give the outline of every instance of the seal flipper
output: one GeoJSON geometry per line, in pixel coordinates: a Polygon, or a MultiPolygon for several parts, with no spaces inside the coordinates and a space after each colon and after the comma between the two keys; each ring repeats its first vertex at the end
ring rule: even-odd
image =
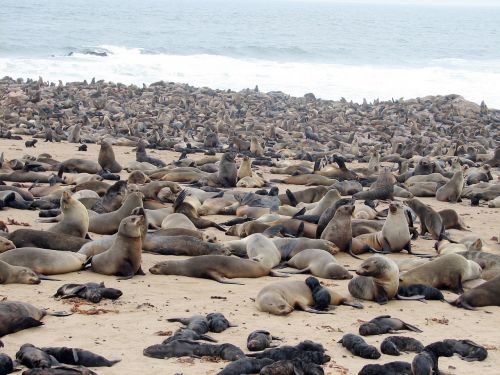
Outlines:
{"type": "Polygon", "coordinates": [[[236,281],[232,281],[226,278],[221,276],[220,274],[215,271],[208,271],[207,274],[208,278],[210,278],[220,283],[227,284],[243,285],[245,284],[236,281]]]}
{"type": "Polygon", "coordinates": [[[310,271],[310,267],[306,267],[306,268],[300,270],[298,269],[287,271],[281,271],[284,273],[293,274],[297,274],[308,273],[310,271]]]}
{"type": "Polygon", "coordinates": [[[287,188],[285,192],[288,199],[289,199],[290,203],[291,206],[296,207],[298,203],[298,202],[294,194],[288,189],[287,188]]]}
{"type": "Polygon", "coordinates": [[[359,257],[352,252],[352,238],[349,242],[348,247],[348,251],[349,255],[350,255],[354,258],[361,260],[365,260],[364,259],[359,257]]]}
{"type": "Polygon", "coordinates": [[[61,281],[63,280],[57,279],[55,279],[50,277],[43,274],[37,273],[37,277],[38,276],[40,280],[57,281],[61,281]]]}
{"type": "Polygon", "coordinates": [[[275,236],[283,230],[283,226],[282,224],[278,224],[268,228],[263,232],[261,233],[265,236],[269,238],[271,238],[275,236]]]}
{"type": "Polygon", "coordinates": [[[186,191],[185,189],[181,191],[174,202],[173,206],[174,210],[175,213],[177,210],[184,201],[187,195],[187,189],[186,191]]]}
{"type": "Polygon", "coordinates": [[[121,270],[115,275],[120,277],[117,278],[117,280],[126,280],[131,279],[134,275],[135,273],[132,266],[129,262],[125,262],[121,265],[121,270]]]}
{"type": "Polygon", "coordinates": [[[354,308],[360,309],[364,309],[364,305],[359,302],[351,301],[344,301],[343,300],[342,305],[350,306],[354,308]]]}
{"type": "Polygon", "coordinates": [[[424,331],[421,330],[417,327],[413,325],[409,324],[405,322],[402,322],[404,328],[411,331],[420,333],[424,331]]]}
{"type": "Polygon", "coordinates": [[[31,317],[22,317],[24,318],[19,318],[13,321],[10,328],[11,328],[9,333],[14,333],[25,329],[39,326],[44,325],[44,323],[31,317]]]}
{"type": "MultiPolygon", "coordinates": [[[[386,304],[389,300],[388,296],[385,290],[382,286],[378,285],[376,285],[377,288],[377,292],[374,301],[381,305],[386,304]]],[[[388,317],[386,316],[381,316],[384,317],[388,317]]]]}
{"type": "Polygon", "coordinates": [[[285,274],[285,273],[278,272],[273,270],[271,270],[269,274],[269,276],[274,277],[290,277],[290,276],[285,274]]]}
{"type": "Polygon", "coordinates": [[[146,275],[142,269],[141,265],[137,271],[136,271],[135,275],[139,275],[143,276],[146,275]]]}
{"type": "Polygon", "coordinates": [[[306,213],[306,208],[304,207],[301,209],[291,217],[293,218],[297,218],[299,216],[304,215],[305,211],[306,213]]]}
{"type": "Polygon", "coordinates": [[[321,314],[328,314],[332,315],[335,313],[328,311],[323,311],[317,310],[306,305],[307,306],[302,306],[299,304],[300,309],[308,313],[321,314]]]}

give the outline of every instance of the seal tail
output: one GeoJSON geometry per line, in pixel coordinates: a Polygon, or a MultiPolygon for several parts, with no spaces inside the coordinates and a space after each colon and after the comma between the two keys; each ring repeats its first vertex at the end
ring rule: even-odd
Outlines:
{"type": "Polygon", "coordinates": [[[421,330],[417,327],[413,325],[409,324],[405,322],[403,322],[404,329],[405,327],[406,329],[411,331],[420,333],[424,331],[421,330]]]}
{"type": "Polygon", "coordinates": [[[57,281],[61,281],[63,280],[52,278],[51,277],[41,274],[37,273],[37,275],[40,280],[57,281]]]}
{"type": "Polygon", "coordinates": [[[69,316],[74,314],[71,312],[60,311],[52,312],[47,312],[46,310],[46,314],[51,316],[60,317],[64,317],[69,316]]]}

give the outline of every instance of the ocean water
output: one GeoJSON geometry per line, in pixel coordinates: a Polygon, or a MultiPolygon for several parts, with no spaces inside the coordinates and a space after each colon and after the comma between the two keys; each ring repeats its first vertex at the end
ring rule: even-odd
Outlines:
{"type": "Polygon", "coordinates": [[[500,108],[500,8],[436,6],[339,4],[326,1],[299,0],[0,0],[0,76],[42,78],[52,81],[74,81],[93,78],[125,83],[146,84],[161,80],[187,83],[197,86],[237,90],[258,85],[261,91],[277,90],[299,96],[312,91],[317,97],[328,99],[344,98],[356,101],[456,93],[476,102],[483,100],[491,107],[500,108]]]}

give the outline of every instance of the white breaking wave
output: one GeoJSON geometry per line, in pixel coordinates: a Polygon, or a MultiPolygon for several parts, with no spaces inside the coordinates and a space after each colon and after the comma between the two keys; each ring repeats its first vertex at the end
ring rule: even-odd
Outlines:
{"type": "Polygon", "coordinates": [[[142,53],[140,49],[111,46],[98,46],[110,53],[105,57],[76,53],[70,56],[57,56],[46,58],[0,58],[0,76],[31,78],[42,76],[44,80],[66,82],[99,79],[127,84],[148,84],[162,80],[213,88],[239,90],[258,86],[261,91],[281,91],[296,96],[311,92],[320,98],[337,100],[342,97],[359,103],[365,98],[369,101],[375,99],[410,98],[434,95],[458,94],[478,103],[484,100],[488,106],[500,109],[500,62],[468,61],[456,59],[446,59],[432,62],[428,67],[411,67],[331,64],[327,63],[279,62],[255,59],[243,59],[214,55],[175,55],[142,53]]]}

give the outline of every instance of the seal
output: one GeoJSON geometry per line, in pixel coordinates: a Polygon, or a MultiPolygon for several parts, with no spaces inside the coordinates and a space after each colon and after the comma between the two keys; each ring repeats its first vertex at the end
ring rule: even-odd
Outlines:
{"type": "Polygon", "coordinates": [[[498,292],[500,285],[500,274],[494,278],[468,291],[461,295],[454,301],[449,304],[457,307],[461,307],[466,309],[473,310],[477,307],[488,306],[500,306],[500,296],[498,292]]]}
{"type": "Polygon", "coordinates": [[[356,356],[367,359],[377,359],[381,357],[381,355],[377,348],[371,345],[367,344],[365,340],[361,337],[357,335],[353,334],[345,334],[339,342],[344,347],[356,356]]]}
{"type": "Polygon", "coordinates": [[[392,336],[385,338],[381,344],[381,353],[394,356],[398,356],[402,354],[401,352],[413,352],[420,353],[424,348],[421,342],[415,339],[410,337],[400,336],[392,336]]]}
{"type": "MultiPolygon", "coordinates": [[[[10,240],[10,239],[2,237],[0,237],[0,253],[16,248],[16,247],[15,243],[10,240]]],[[[12,234],[7,233],[6,236],[8,237],[12,234]]]]}
{"type": "Polygon", "coordinates": [[[238,171],[234,160],[236,156],[234,152],[226,152],[221,158],[219,165],[219,169],[217,175],[217,179],[219,184],[223,187],[235,187],[237,182],[237,177],[238,171]]]}
{"type": "MultiPolygon", "coordinates": [[[[40,321],[45,315],[64,316],[69,314],[57,313],[49,313],[45,310],[39,309],[28,303],[16,301],[0,301],[0,338],[9,334],[33,327],[40,326],[44,324],[40,321]]],[[[0,340],[0,347],[4,346],[0,340]]]]}
{"type": "Polygon", "coordinates": [[[85,299],[91,302],[96,303],[100,302],[103,299],[108,299],[115,300],[119,298],[123,294],[120,290],[112,288],[105,288],[104,282],[98,283],[91,282],[84,284],[65,284],[59,288],[53,296],[54,298],[59,299],[78,297],[79,298],[85,299]]]}
{"type": "Polygon", "coordinates": [[[225,229],[218,224],[210,220],[204,219],[199,216],[197,207],[200,203],[198,199],[194,196],[188,196],[186,190],[183,190],[178,196],[175,201],[173,206],[174,208],[174,212],[183,214],[188,217],[191,222],[199,229],[205,229],[203,228],[213,227],[221,231],[225,232],[225,229]]]}
{"type": "Polygon", "coordinates": [[[263,235],[264,234],[256,233],[247,237],[243,240],[246,244],[246,251],[249,259],[260,263],[269,268],[273,268],[279,264],[281,260],[281,254],[277,248],[272,241],[272,240],[263,235]]]}
{"type": "Polygon", "coordinates": [[[145,275],[141,268],[142,240],[141,242],[142,232],[142,227],[145,221],[145,216],[139,215],[134,215],[124,218],[120,223],[117,235],[112,246],[107,250],[90,258],[89,261],[91,268],[94,272],[106,275],[112,275],[119,276],[123,279],[129,279],[136,275],[145,275]]]}
{"type": "Polygon", "coordinates": [[[62,213],[62,220],[46,231],[54,233],[65,234],[76,237],[85,238],[87,235],[89,227],[89,220],[88,211],[82,203],[72,197],[70,191],[63,191],[60,201],[60,205],[62,213]]]}
{"type": "Polygon", "coordinates": [[[181,213],[170,213],[162,220],[160,228],[165,229],[185,229],[194,231],[198,231],[196,227],[187,216],[181,213]]]}
{"type": "MultiPolygon", "coordinates": [[[[264,287],[258,294],[256,300],[257,309],[263,312],[267,312],[274,315],[286,315],[290,313],[296,308],[300,309],[306,312],[313,313],[326,314],[331,313],[326,311],[319,311],[312,308],[314,304],[313,296],[311,291],[304,281],[292,280],[294,281],[277,282],[264,287]]],[[[342,304],[358,307],[360,306],[351,302],[346,298],[329,289],[332,305],[338,305],[342,304]]]]}
{"type": "Polygon", "coordinates": [[[352,238],[352,228],[351,223],[352,217],[352,213],[354,209],[354,205],[343,205],[336,210],[335,214],[323,231],[320,238],[334,243],[341,251],[348,252],[351,256],[356,257],[355,254],[359,254],[373,250],[367,245],[358,240],[352,238]]]}
{"type": "Polygon", "coordinates": [[[411,367],[411,374],[416,375],[437,374],[441,373],[438,367],[438,360],[440,356],[448,357],[452,357],[454,354],[452,345],[448,345],[443,342],[435,342],[425,347],[423,351],[415,356],[412,362],[411,367]]]}
{"type": "Polygon", "coordinates": [[[255,374],[259,373],[263,368],[275,362],[271,359],[267,358],[258,359],[254,358],[242,358],[230,363],[219,372],[218,375],[231,375],[250,374],[254,373],[255,374]]]}
{"type": "Polygon", "coordinates": [[[80,366],[95,367],[110,367],[122,360],[109,360],[102,356],[96,354],[90,351],[78,348],[58,347],[42,347],[41,350],[56,359],[58,362],[70,365],[80,366]]]}
{"type": "Polygon", "coordinates": [[[329,290],[321,286],[321,285],[318,279],[310,275],[305,281],[306,285],[308,286],[311,291],[313,298],[314,305],[313,306],[314,309],[320,311],[328,311],[331,300],[331,296],[329,290]]]}
{"type": "Polygon", "coordinates": [[[488,355],[488,352],[486,348],[470,340],[464,340],[446,339],[442,341],[445,344],[451,346],[454,353],[459,355],[461,359],[469,362],[476,361],[482,361],[486,359],[488,355]]]}
{"type": "Polygon", "coordinates": [[[152,274],[163,275],[175,275],[191,277],[212,279],[218,282],[228,284],[242,284],[238,282],[227,280],[234,278],[256,278],[266,276],[279,276],[281,275],[262,264],[251,260],[225,256],[221,255],[202,255],[197,257],[178,261],[164,261],[156,264],[149,270],[152,274]]]}
{"type": "Polygon", "coordinates": [[[376,181],[371,185],[370,190],[366,191],[362,191],[357,193],[352,196],[354,200],[372,200],[376,199],[387,200],[392,200],[394,195],[394,184],[396,183],[396,179],[391,172],[386,171],[380,173],[376,181]]]}
{"type": "Polygon", "coordinates": [[[17,248],[0,254],[0,260],[14,266],[28,267],[35,272],[46,275],[53,275],[74,272],[82,269],[86,260],[86,256],[82,254],[65,251],[57,251],[46,249],[31,247],[26,247],[22,248],[17,248]]]}
{"type": "MultiPolygon", "coordinates": [[[[177,234],[175,235],[159,235],[155,234],[148,234],[145,241],[143,241],[143,250],[146,251],[158,254],[167,255],[185,255],[190,256],[213,255],[230,255],[231,253],[230,249],[221,244],[207,242],[202,239],[188,235],[177,234]]],[[[90,246],[81,249],[82,253],[92,252],[92,247],[90,246]]]]}
{"type": "Polygon", "coordinates": [[[30,269],[25,267],[13,266],[3,261],[0,261],[0,284],[40,284],[40,279],[37,274],[30,269]]]}
{"type": "Polygon", "coordinates": [[[423,332],[418,327],[414,326],[403,321],[397,318],[393,318],[388,315],[384,315],[376,317],[368,322],[361,324],[359,328],[359,332],[362,336],[377,335],[389,333],[393,333],[400,330],[407,330],[415,332],[423,332]]]}
{"type": "Polygon", "coordinates": [[[134,192],[129,194],[128,194],[122,205],[118,210],[89,217],[89,232],[100,234],[114,234],[118,229],[122,220],[130,215],[135,208],[144,206],[142,200],[143,196],[141,192],[134,192]]]}
{"type": "Polygon", "coordinates": [[[293,256],[290,260],[286,262],[287,265],[298,269],[297,273],[302,273],[309,272],[313,275],[318,277],[330,279],[336,279],[340,280],[345,279],[351,279],[352,275],[342,266],[338,264],[334,256],[325,250],[317,249],[306,249],[293,256]]]}
{"type": "Polygon", "coordinates": [[[443,186],[439,188],[436,192],[436,199],[440,201],[447,202],[455,203],[457,202],[461,202],[461,195],[463,188],[464,182],[464,178],[463,173],[461,170],[454,173],[452,178],[443,186]]]}
{"type": "Polygon", "coordinates": [[[261,351],[267,348],[271,347],[272,340],[281,340],[280,338],[273,336],[270,332],[263,330],[258,330],[251,332],[247,338],[247,349],[251,351],[261,351]]]}
{"type": "Polygon", "coordinates": [[[411,364],[406,362],[400,361],[395,361],[393,362],[389,362],[382,365],[376,364],[369,364],[364,366],[357,375],[412,375],[411,364]]]}
{"type": "Polygon", "coordinates": [[[399,277],[402,285],[422,284],[434,287],[439,289],[448,288],[454,292],[461,293],[463,292],[462,282],[478,278],[481,274],[481,267],[476,262],[465,259],[463,256],[453,253],[449,253],[439,257],[431,261],[410,270],[404,273],[399,277]]]}
{"type": "Polygon", "coordinates": [[[406,215],[403,205],[401,203],[393,201],[389,205],[388,215],[384,224],[380,232],[370,233],[361,235],[354,238],[368,245],[375,250],[380,250],[384,253],[400,252],[404,249],[411,253],[411,238],[406,215]]]}
{"type": "Polygon", "coordinates": [[[296,206],[299,202],[306,203],[311,203],[319,201],[329,190],[326,186],[321,185],[293,192],[290,196],[291,191],[287,190],[287,194],[282,194],[278,195],[278,199],[279,198],[282,205],[291,205],[296,206]],[[289,198],[292,197],[292,200],[289,198]]]}
{"type": "Polygon", "coordinates": [[[245,354],[237,347],[231,344],[222,344],[218,345],[202,343],[186,340],[177,340],[167,344],[153,345],[144,349],[143,354],[148,357],[164,359],[164,358],[181,357],[189,356],[198,358],[201,357],[214,357],[229,361],[235,361],[245,357],[245,354]]]}
{"type": "Polygon", "coordinates": [[[364,261],[356,271],[357,276],[350,280],[347,288],[353,297],[361,299],[374,301],[380,304],[384,304],[395,297],[397,293],[399,285],[399,270],[397,264],[390,259],[380,255],[374,255],[364,261]]]}
{"type": "Polygon", "coordinates": [[[21,364],[29,368],[34,368],[47,369],[51,367],[58,364],[57,360],[53,358],[48,354],[31,344],[23,344],[20,348],[16,354],[16,360],[21,364]]]}
{"type": "Polygon", "coordinates": [[[114,152],[112,146],[106,140],[102,141],[98,157],[98,162],[102,169],[108,171],[112,173],[118,173],[122,171],[122,166],[116,161],[114,152]]]}
{"type": "Polygon", "coordinates": [[[411,208],[415,212],[419,218],[421,227],[421,236],[429,232],[434,240],[440,241],[444,238],[448,239],[445,233],[445,227],[442,220],[441,215],[429,206],[414,198],[405,201],[405,204],[411,208]]]}
{"type": "Polygon", "coordinates": [[[96,174],[101,173],[102,169],[98,163],[94,161],[83,159],[76,158],[72,158],[61,162],[59,168],[58,175],[61,179],[63,173],[83,173],[96,174]]]}
{"type": "Polygon", "coordinates": [[[446,229],[470,230],[464,222],[462,218],[455,210],[451,209],[444,209],[439,211],[439,214],[442,220],[445,229],[446,229]]]}
{"type": "Polygon", "coordinates": [[[244,178],[245,177],[252,177],[251,160],[248,156],[244,156],[242,160],[239,168],[237,174],[237,179],[240,180],[244,178]]]}
{"type": "Polygon", "coordinates": [[[319,249],[324,250],[333,255],[338,253],[338,248],[331,242],[326,240],[318,239],[311,239],[303,237],[299,238],[282,238],[276,237],[272,239],[272,240],[280,252],[283,260],[288,260],[302,251],[308,249],[319,249]]]}

